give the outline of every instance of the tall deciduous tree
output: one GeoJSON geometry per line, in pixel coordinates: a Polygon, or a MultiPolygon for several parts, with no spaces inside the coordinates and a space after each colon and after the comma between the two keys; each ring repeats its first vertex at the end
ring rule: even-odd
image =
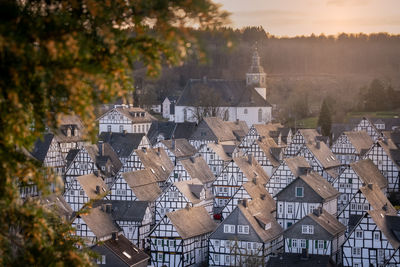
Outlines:
{"type": "Polygon", "coordinates": [[[102,1],[88,0],[0,0],[0,185],[0,266],[21,266],[32,265],[43,266],[56,265],[79,266],[90,265],[91,261],[85,251],[77,249],[78,241],[71,233],[69,228],[36,202],[31,200],[22,202],[19,196],[18,183],[35,183],[44,194],[48,183],[56,178],[49,171],[42,168],[25,151],[31,148],[35,139],[41,136],[47,127],[55,128],[60,114],[77,114],[85,121],[89,131],[94,136],[95,106],[118,97],[123,97],[133,89],[131,70],[134,62],[140,61],[146,66],[148,75],[158,75],[162,64],[172,65],[181,63],[188,52],[195,53],[200,57],[204,56],[188,26],[195,26],[201,29],[218,26],[226,21],[227,14],[210,0],[131,0],[106,0],[102,1]]]}
{"type": "Polygon", "coordinates": [[[324,99],[319,116],[318,121],[318,126],[322,127],[321,128],[321,132],[323,136],[330,136],[331,132],[331,126],[332,122],[331,113],[328,102],[326,99],[324,99]]]}

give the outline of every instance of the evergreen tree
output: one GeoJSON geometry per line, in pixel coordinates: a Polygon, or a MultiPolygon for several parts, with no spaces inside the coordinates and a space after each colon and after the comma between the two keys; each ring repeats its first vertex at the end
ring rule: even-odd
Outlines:
{"type": "Polygon", "coordinates": [[[332,124],[331,112],[327,101],[324,98],[318,120],[318,126],[322,127],[321,128],[321,132],[323,136],[330,136],[331,132],[331,122],[332,124]]]}

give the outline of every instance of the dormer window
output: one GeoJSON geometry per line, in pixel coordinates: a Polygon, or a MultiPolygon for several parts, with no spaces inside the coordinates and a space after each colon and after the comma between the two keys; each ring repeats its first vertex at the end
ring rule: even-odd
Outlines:
{"type": "Polygon", "coordinates": [[[264,228],[265,230],[269,230],[270,229],[272,225],[271,226],[271,222],[268,223],[264,225],[266,226],[264,228]]]}
{"type": "Polygon", "coordinates": [[[295,189],[295,193],[296,197],[304,197],[304,188],[302,187],[296,187],[295,189]]]}

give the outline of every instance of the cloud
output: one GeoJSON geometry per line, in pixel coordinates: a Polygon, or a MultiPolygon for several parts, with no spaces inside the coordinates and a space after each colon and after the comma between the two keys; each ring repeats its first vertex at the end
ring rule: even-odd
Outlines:
{"type": "Polygon", "coordinates": [[[328,6],[364,6],[368,5],[371,1],[372,0],[328,0],[327,3],[328,6]]]}

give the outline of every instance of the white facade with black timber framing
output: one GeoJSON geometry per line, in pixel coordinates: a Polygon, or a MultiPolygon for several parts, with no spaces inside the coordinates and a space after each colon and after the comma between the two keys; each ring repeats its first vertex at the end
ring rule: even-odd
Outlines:
{"type": "Polygon", "coordinates": [[[228,152],[231,152],[234,145],[224,145],[220,143],[214,143],[212,142],[201,146],[198,153],[202,155],[206,162],[209,167],[215,176],[217,178],[222,171],[229,163],[232,159],[232,153],[228,152]]]}
{"type": "Polygon", "coordinates": [[[202,266],[208,259],[208,238],[211,232],[215,230],[216,225],[212,220],[204,207],[193,207],[183,209],[166,214],[156,226],[151,231],[149,235],[151,250],[151,265],[159,267],[164,266],[202,266]]]}
{"type": "Polygon", "coordinates": [[[373,141],[376,142],[380,135],[381,135],[379,131],[376,127],[369,119],[364,117],[365,118],[362,118],[360,122],[354,127],[353,131],[357,131],[355,132],[362,131],[366,131],[373,141]]]}
{"type": "Polygon", "coordinates": [[[373,145],[373,141],[366,131],[360,131],[358,132],[353,131],[349,132],[345,132],[341,134],[332,146],[331,149],[337,159],[343,164],[349,164],[353,162],[357,161],[364,157],[365,153],[368,152],[373,145]]]}
{"type": "Polygon", "coordinates": [[[311,142],[316,142],[317,138],[321,135],[314,129],[299,129],[295,134],[292,139],[290,143],[285,150],[284,156],[287,157],[292,157],[298,155],[298,154],[300,150],[306,143],[311,142]]]}

